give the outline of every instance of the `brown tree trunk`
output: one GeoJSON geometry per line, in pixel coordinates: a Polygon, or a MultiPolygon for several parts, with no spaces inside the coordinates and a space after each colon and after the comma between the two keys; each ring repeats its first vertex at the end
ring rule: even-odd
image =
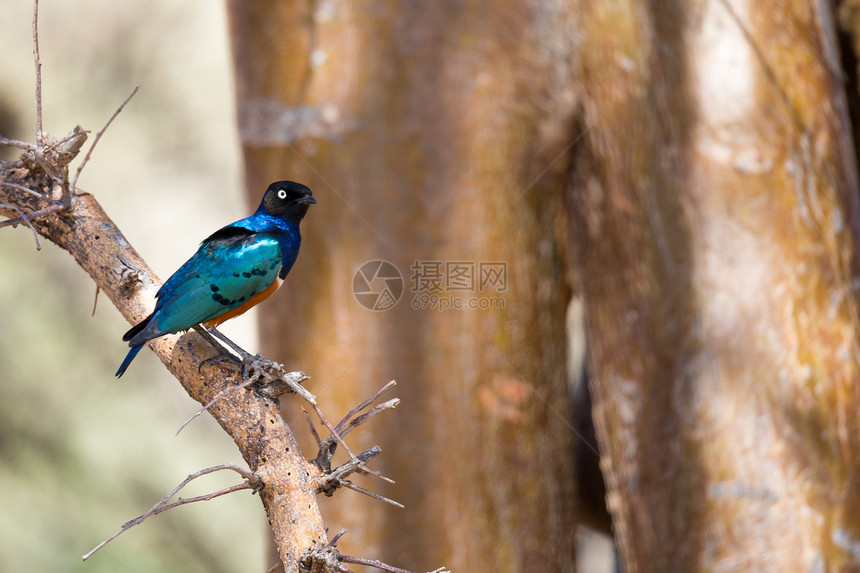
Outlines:
{"type": "MultiPolygon", "coordinates": [[[[228,3],[237,83],[237,103],[250,203],[275,179],[291,178],[308,184],[320,201],[304,223],[302,253],[282,292],[264,305],[260,318],[264,353],[312,375],[310,386],[330,414],[343,413],[389,379],[397,379],[401,408],[350,436],[356,450],[377,443],[383,448],[382,471],[398,481],[394,488],[369,479],[361,484],[405,503],[406,509],[395,509],[351,492],[340,492],[323,509],[331,529],[349,528],[340,550],[422,571],[444,565],[456,571],[567,571],[573,569],[573,443],[565,375],[565,306],[568,299],[556,237],[565,161],[554,162],[571,142],[567,123],[573,104],[568,67],[571,61],[565,10],[553,4],[512,2],[318,3],[237,0],[228,3]],[[352,293],[354,272],[374,258],[392,262],[404,276],[404,294],[395,308],[376,313],[361,306],[352,293]],[[433,261],[445,263],[474,263],[474,281],[425,292],[413,280],[414,269],[433,261]],[[506,264],[506,285],[481,283],[480,264],[506,264]],[[467,304],[494,305],[490,309],[432,310],[432,294],[440,305],[457,298],[467,304]]],[[[284,409],[295,424],[305,424],[290,401],[284,409]]]]}
{"type": "Polygon", "coordinates": [[[858,509],[858,317],[856,297],[857,174],[828,3],[708,1],[696,3],[617,0],[579,3],[584,108],[590,128],[576,186],[571,195],[590,342],[596,421],[608,484],[608,498],[627,571],[736,570],[740,571],[847,570],[860,566],[860,513],[858,509]]]}

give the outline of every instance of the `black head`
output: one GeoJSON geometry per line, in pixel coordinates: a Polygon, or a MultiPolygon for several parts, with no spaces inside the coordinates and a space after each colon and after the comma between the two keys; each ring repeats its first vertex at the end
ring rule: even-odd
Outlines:
{"type": "Polygon", "coordinates": [[[259,208],[267,213],[290,221],[299,222],[307,212],[309,205],[318,203],[307,186],[291,181],[281,181],[270,184],[267,189],[259,208]]]}

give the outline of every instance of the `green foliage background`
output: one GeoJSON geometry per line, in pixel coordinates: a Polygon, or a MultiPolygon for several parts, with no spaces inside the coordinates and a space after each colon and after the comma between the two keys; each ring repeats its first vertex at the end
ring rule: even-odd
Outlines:
{"type": "MultiPolygon", "coordinates": [[[[190,472],[223,462],[243,463],[234,445],[207,415],[200,418],[176,438],[175,430],[197,407],[147,350],[120,381],[112,375],[127,350],[119,338],[128,326],[105,297],[91,318],[95,286],[68,255],[45,241],[39,253],[27,228],[0,229],[0,568],[4,571],[183,571],[264,571],[265,519],[258,499],[242,493],[168,512],[124,534],[83,564],[79,557],[160,498],[190,472]]],[[[41,1],[40,25],[45,130],[59,138],[78,124],[93,131],[92,138],[136,84],[142,89],[101,140],[78,185],[96,196],[131,242],[164,279],[192,253],[200,239],[222,224],[246,214],[239,185],[239,161],[224,7],[221,3],[204,0],[154,0],[122,2],[107,0],[41,1]]],[[[5,1],[0,26],[0,111],[1,135],[32,141],[35,132],[34,79],[31,32],[32,4],[29,0],[5,1]]],[[[256,350],[253,314],[229,324],[225,331],[247,348],[256,350]]],[[[188,497],[238,482],[236,475],[206,477],[183,494],[188,497]]]]}

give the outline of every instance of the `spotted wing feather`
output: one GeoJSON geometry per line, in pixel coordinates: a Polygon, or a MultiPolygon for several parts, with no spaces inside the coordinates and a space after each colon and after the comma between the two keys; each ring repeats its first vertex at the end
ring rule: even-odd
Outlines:
{"type": "Polygon", "coordinates": [[[200,323],[205,322],[241,305],[254,295],[264,290],[275,280],[281,267],[282,257],[279,242],[274,236],[264,233],[238,233],[228,236],[217,236],[223,229],[205,241],[194,255],[172,275],[157,293],[157,302],[153,318],[145,328],[130,337],[131,345],[139,344],[166,333],[173,333],[188,329],[200,323]]]}

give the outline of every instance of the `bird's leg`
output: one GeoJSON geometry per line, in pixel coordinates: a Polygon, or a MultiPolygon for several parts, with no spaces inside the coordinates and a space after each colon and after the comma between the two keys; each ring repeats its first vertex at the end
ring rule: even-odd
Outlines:
{"type": "Polygon", "coordinates": [[[253,356],[227,337],[225,335],[215,328],[201,325],[201,329],[215,337],[224,344],[219,345],[223,347],[225,344],[244,360],[253,358],[253,356]]]}
{"type": "Polygon", "coordinates": [[[198,368],[198,372],[205,366],[224,360],[229,360],[241,365],[243,358],[249,354],[243,350],[216,330],[200,325],[192,327],[219,352],[218,354],[210,358],[202,360],[198,368]],[[213,335],[217,333],[231,346],[228,348],[213,335]],[[230,352],[230,348],[244,355],[241,360],[230,352]]]}
{"type": "MultiPolygon", "coordinates": [[[[305,378],[303,373],[286,373],[282,365],[269,359],[263,358],[260,354],[252,355],[236,344],[216,329],[201,324],[194,327],[213,346],[222,348],[222,354],[201,362],[200,367],[211,361],[216,361],[224,358],[235,360],[235,356],[226,352],[223,345],[215,341],[216,337],[228,346],[242,358],[241,363],[244,382],[241,387],[264,380],[277,383],[300,395],[311,404],[323,423],[330,432],[335,441],[340,444],[361,470],[390,481],[379,473],[366,467],[363,461],[357,458],[335,429],[331,425],[323,414],[318,405],[315,396],[298,383],[305,378]],[[300,374],[299,379],[295,380],[290,378],[290,374],[300,374]]],[[[273,393],[279,395],[286,391],[279,389],[273,393]]]]}
{"type": "Polygon", "coordinates": [[[257,371],[262,373],[268,368],[280,365],[268,359],[261,357],[259,354],[255,355],[250,354],[215,328],[207,326],[201,324],[194,327],[206,340],[215,347],[221,349],[221,354],[201,362],[201,367],[206,364],[215,362],[225,359],[230,360],[238,364],[243,366],[243,378],[248,378],[250,373],[257,371]],[[238,354],[239,358],[230,353],[229,349],[238,354]]]}

